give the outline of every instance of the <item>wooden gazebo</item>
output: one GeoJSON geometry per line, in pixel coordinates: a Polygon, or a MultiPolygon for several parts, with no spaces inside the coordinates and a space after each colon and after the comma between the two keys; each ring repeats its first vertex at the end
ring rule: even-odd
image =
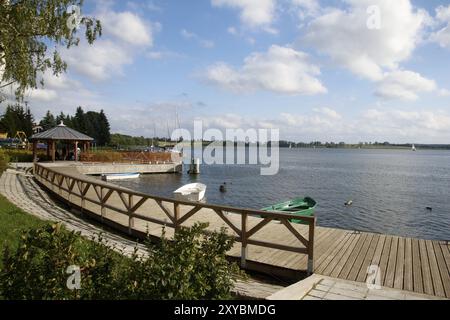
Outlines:
{"type": "Polygon", "coordinates": [[[45,142],[47,145],[47,157],[52,159],[53,163],[56,159],[56,142],[59,141],[64,142],[73,147],[73,153],[75,162],[78,158],[78,147],[85,152],[89,150],[90,144],[94,139],[86,135],[68,127],[67,128],[61,120],[61,124],[51,129],[44,132],[38,133],[33,135],[30,139],[33,143],[33,160],[36,161],[37,157],[37,144],[40,142],[45,142]]]}

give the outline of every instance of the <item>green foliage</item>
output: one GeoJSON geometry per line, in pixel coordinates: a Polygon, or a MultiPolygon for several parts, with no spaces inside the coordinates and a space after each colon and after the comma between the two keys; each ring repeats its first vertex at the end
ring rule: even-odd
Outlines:
{"type": "MultiPolygon", "coordinates": [[[[6,163],[11,162],[32,162],[33,160],[33,156],[32,151],[24,150],[11,149],[8,149],[4,150],[0,150],[0,159],[4,158],[6,163]]],[[[38,156],[42,161],[42,158],[46,156],[42,154],[38,154],[38,156]]]]}
{"type": "Polygon", "coordinates": [[[80,248],[83,243],[78,233],[68,232],[58,224],[53,225],[47,225],[41,228],[29,230],[23,233],[20,243],[16,251],[12,252],[6,247],[3,254],[3,268],[0,274],[0,285],[1,295],[8,299],[58,299],[99,299],[110,291],[114,275],[111,269],[115,264],[118,256],[113,250],[93,242],[89,243],[83,252],[80,248]],[[68,266],[79,266],[82,272],[84,290],[70,290],[67,286],[68,275],[66,271],[68,266]]]}
{"type": "Polygon", "coordinates": [[[226,253],[233,245],[233,240],[223,232],[217,233],[205,233],[206,224],[197,224],[189,229],[181,229],[172,242],[163,236],[161,243],[156,246],[149,245],[150,258],[143,258],[134,253],[132,262],[127,265],[123,274],[126,285],[124,295],[132,299],[176,299],[180,300],[205,299],[225,299],[230,298],[230,291],[233,285],[232,280],[239,272],[239,268],[234,264],[230,264],[226,258],[226,253]]]}
{"type": "Polygon", "coordinates": [[[67,126],[94,138],[98,146],[106,146],[110,141],[110,127],[108,119],[103,110],[99,112],[90,111],[85,113],[81,107],[78,107],[74,116],[66,115],[62,112],[55,118],[49,110],[41,122],[40,125],[46,130],[50,129],[62,122],[67,126]]]}
{"type": "Polygon", "coordinates": [[[69,232],[59,225],[49,225],[24,232],[15,251],[5,247],[3,254],[3,267],[0,271],[0,295],[7,299],[223,299],[230,298],[233,277],[240,273],[238,267],[226,260],[225,253],[233,246],[233,240],[224,233],[205,233],[206,225],[199,224],[187,229],[182,229],[171,242],[163,235],[162,241],[157,245],[147,244],[147,254],[143,255],[136,250],[130,258],[117,253],[118,249],[112,247],[100,236],[96,242],[85,241],[77,233],[69,232]],[[72,291],[66,285],[69,275],[65,272],[70,265],[79,266],[81,271],[81,289],[72,291]]]}
{"type": "Polygon", "coordinates": [[[6,170],[10,161],[9,155],[5,152],[2,151],[4,150],[0,150],[0,175],[6,170]]]}
{"type": "Polygon", "coordinates": [[[43,129],[45,131],[50,130],[48,129],[54,128],[57,124],[56,120],[52,113],[48,110],[46,114],[39,124],[43,129]]]}
{"type": "MultiPolygon", "coordinates": [[[[57,75],[65,71],[67,67],[56,48],[52,53],[48,52],[48,46],[54,47],[63,46],[67,48],[78,45],[80,40],[77,36],[77,29],[69,27],[68,20],[74,16],[66,11],[74,4],[81,8],[84,0],[57,0],[53,1],[41,0],[8,0],[10,1],[0,1],[0,69],[4,69],[0,84],[0,89],[15,84],[17,89],[15,93],[17,99],[22,99],[26,88],[37,88],[38,84],[44,85],[43,80],[38,78],[47,70],[51,69],[53,74],[57,75]]],[[[85,27],[84,36],[91,45],[101,33],[101,26],[99,21],[89,17],[83,17],[79,24],[85,27]]]]}
{"type": "Polygon", "coordinates": [[[133,137],[128,135],[118,134],[111,134],[110,145],[111,145],[117,148],[135,146],[151,146],[152,144],[155,146],[159,146],[159,141],[158,143],[159,138],[146,138],[142,136],[140,137],[133,137]]]}
{"type": "MultiPolygon", "coordinates": [[[[23,231],[32,228],[37,228],[43,226],[45,223],[41,220],[24,212],[9,202],[7,199],[0,195],[0,258],[6,244],[14,251],[18,247],[20,238],[23,231]]],[[[0,270],[2,265],[2,260],[0,260],[0,270]]]]}
{"type": "Polygon", "coordinates": [[[0,132],[8,133],[9,137],[14,137],[17,131],[24,131],[27,136],[31,136],[33,127],[34,120],[29,108],[25,108],[19,104],[14,105],[8,105],[6,109],[4,114],[0,118],[0,132]]]}

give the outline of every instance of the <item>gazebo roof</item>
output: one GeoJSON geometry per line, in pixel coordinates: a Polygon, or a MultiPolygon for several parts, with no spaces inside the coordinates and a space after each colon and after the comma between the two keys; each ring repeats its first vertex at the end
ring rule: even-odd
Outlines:
{"type": "Polygon", "coordinates": [[[55,140],[76,141],[93,141],[94,139],[84,134],[77,131],[66,126],[61,121],[61,124],[47,131],[35,134],[29,140],[55,140]]]}

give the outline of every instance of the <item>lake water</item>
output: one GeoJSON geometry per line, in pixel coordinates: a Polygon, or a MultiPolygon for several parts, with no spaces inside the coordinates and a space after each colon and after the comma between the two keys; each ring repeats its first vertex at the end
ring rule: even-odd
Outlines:
{"type": "Polygon", "coordinates": [[[211,203],[258,209],[268,205],[300,196],[312,196],[318,203],[316,213],[318,225],[332,227],[430,239],[450,240],[450,151],[431,151],[344,149],[280,149],[280,170],[276,176],[261,176],[259,165],[201,165],[201,175],[196,177],[186,174],[187,166],[182,174],[168,174],[146,175],[136,180],[115,182],[119,185],[151,194],[171,197],[173,191],[184,184],[195,182],[201,182],[207,185],[207,201],[211,203]],[[227,193],[221,193],[218,188],[223,182],[227,182],[227,193]],[[348,208],[344,205],[347,200],[352,200],[354,204],[348,208]],[[427,210],[426,207],[432,207],[432,211],[427,210]]]}

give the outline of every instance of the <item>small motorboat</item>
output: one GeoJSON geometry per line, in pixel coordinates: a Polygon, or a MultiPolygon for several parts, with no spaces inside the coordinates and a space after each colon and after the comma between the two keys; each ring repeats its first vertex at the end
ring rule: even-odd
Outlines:
{"type": "Polygon", "coordinates": [[[202,201],[205,196],[206,188],[208,187],[204,184],[198,183],[191,183],[193,184],[188,184],[174,191],[173,193],[176,200],[197,202],[202,201]]]}
{"type": "MultiPolygon", "coordinates": [[[[268,211],[286,213],[292,214],[294,216],[314,216],[315,208],[317,204],[315,200],[309,197],[303,198],[297,198],[287,201],[272,205],[273,206],[263,208],[260,210],[264,211],[268,211]]],[[[290,222],[301,224],[305,224],[305,222],[301,220],[295,219],[291,219],[290,222]]]]}
{"type": "Polygon", "coordinates": [[[140,174],[141,173],[119,173],[115,174],[102,174],[102,180],[106,181],[113,180],[119,180],[132,179],[139,178],[140,174]]]}

